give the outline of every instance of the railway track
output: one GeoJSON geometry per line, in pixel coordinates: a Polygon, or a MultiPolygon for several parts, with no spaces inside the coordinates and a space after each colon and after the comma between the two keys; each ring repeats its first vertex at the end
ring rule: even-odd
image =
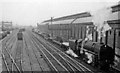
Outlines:
{"type": "Polygon", "coordinates": [[[31,71],[41,71],[42,73],[43,69],[41,67],[41,66],[38,60],[37,55],[36,55],[34,50],[32,46],[33,46],[30,42],[29,36],[25,35],[24,40],[25,38],[25,42],[26,48],[25,49],[30,61],[31,71]],[[33,64],[33,62],[34,62],[34,63],[33,64]]]}
{"type": "Polygon", "coordinates": [[[3,44],[2,49],[2,55],[1,53],[2,56],[3,66],[4,64],[3,68],[4,66],[3,71],[4,73],[4,71],[9,73],[13,72],[13,69],[12,64],[14,66],[16,70],[14,71],[18,71],[16,72],[21,73],[21,71],[14,58],[11,51],[12,50],[15,45],[16,47],[16,44],[14,44],[18,41],[14,38],[17,37],[15,35],[13,36],[11,35],[4,40],[4,43],[1,44],[3,44]]]}
{"type": "Polygon", "coordinates": [[[2,44],[3,47],[8,41],[9,41],[11,37],[15,36],[18,31],[13,31],[13,32],[3,39],[1,40],[2,44]]]}
{"type": "MultiPolygon", "coordinates": [[[[19,68],[20,71],[22,71],[22,66],[21,65],[22,61],[21,63],[22,57],[22,53],[23,41],[17,41],[16,48],[15,46],[14,53],[13,57],[15,61],[15,62],[19,68]]],[[[11,71],[16,71],[16,69],[14,65],[15,64],[12,64],[12,68],[13,70],[11,71]]]]}
{"type": "Polygon", "coordinates": [[[32,71],[32,66],[30,65],[32,65],[30,57],[27,43],[25,39],[25,36],[23,39],[23,46],[21,58],[23,58],[21,60],[22,70],[23,72],[28,71],[31,73],[32,71]]]}
{"type": "Polygon", "coordinates": [[[4,48],[4,46],[6,46],[6,48],[9,47],[10,50],[14,46],[12,44],[9,44],[8,42],[12,43],[16,41],[15,39],[13,39],[13,34],[16,34],[17,33],[17,31],[13,31],[11,34],[8,35],[3,39],[0,40],[0,47],[1,47],[1,62],[3,63],[1,65],[2,65],[2,71],[7,71],[8,68],[6,69],[7,62],[5,61],[5,58],[4,58],[5,57],[3,53],[3,48],[4,48]],[[12,40],[11,42],[10,40],[12,40]],[[7,45],[7,46],[6,45],[7,45]],[[6,65],[5,65],[6,64],[6,65]]]}
{"type": "Polygon", "coordinates": [[[23,66],[23,71],[28,71],[32,73],[37,72],[50,71],[50,69],[46,66],[48,65],[44,62],[43,58],[41,58],[40,54],[42,53],[38,53],[40,52],[36,49],[36,45],[35,47],[31,41],[31,37],[30,39],[28,35],[27,36],[25,31],[24,35],[24,39],[23,37],[24,41],[23,39],[24,43],[24,47],[25,46],[23,49],[24,52],[23,53],[24,57],[23,55],[23,62],[22,60],[23,63],[22,68],[23,66]],[[29,68],[25,68],[25,66],[27,67],[29,68]]]}
{"type": "Polygon", "coordinates": [[[9,51],[8,52],[7,48],[4,48],[4,55],[2,52],[2,58],[6,67],[7,70],[5,70],[9,72],[13,70],[12,67],[12,63],[14,65],[17,70],[15,71],[18,71],[20,73],[21,73],[21,72],[16,62],[15,61],[15,60],[11,55],[9,51]]]}
{"type": "Polygon", "coordinates": [[[33,70],[31,60],[29,52],[27,43],[25,39],[24,40],[25,44],[26,48],[25,46],[25,51],[29,59],[30,69],[31,70],[33,70]]]}
{"type": "Polygon", "coordinates": [[[34,45],[39,44],[36,46],[40,46],[44,49],[40,50],[42,49],[39,50],[42,51],[43,54],[47,56],[46,57],[48,60],[50,64],[51,64],[55,71],[66,71],[69,72],[67,71],[77,72],[77,71],[85,73],[87,71],[91,72],[92,73],[93,73],[91,70],[84,66],[80,63],[70,57],[61,51],[56,48],[56,47],[49,43],[47,42],[46,44],[46,41],[41,38],[35,37],[38,35],[32,35],[34,40],[33,39],[34,43],[37,43],[34,45]],[[41,40],[43,41],[40,41],[41,40]]]}
{"type": "MultiPolygon", "coordinates": [[[[53,67],[54,64],[54,67],[55,71],[69,71],[67,69],[56,57],[47,50],[46,51],[45,47],[41,46],[45,49],[43,50],[44,49],[40,50],[45,53],[43,54],[47,56],[46,57],[50,60],[48,61],[51,62],[53,67]]],[[[37,42],[36,43],[37,45],[37,42]]]]}
{"type": "Polygon", "coordinates": [[[10,38],[11,37],[7,37],[7,38],[4,43],[2,55],[2,59],[4,64],[3,64],[5,68],[4,72],[5,71],[8,71],[8,73],[15,72],[13,71],[20,73],[26,71],[28,71],[32,73],[35,71],[39,71],[42,72],[47,71],[56,72],[60,73],[59,72],[75,73],[78,72],[85,73],[89,71],[89,72],[94,73],[91,70],[85,67],[80,63],[75,60],[67,55],[63,52],[59,50],[55,46],[41,38],[37,35],[34,34],[30,32],[25,32],[23,36],[23,41],[18,41],[17,38],[15,39],[16,36],[15,35],[10,38]]]}
{"type": "MultiPolygon", "coordinates": [[[[53,55],[47,51],[42,49],[43,50],[39,49],[40,48],[41,48],[38,44],[34,38],[32,38],[33,40],[34,45],[37,47],[38,47],[38,49],[41,53],[42,51],[42,53],[45,57],[49,63],[49,65],[53,66],[52,67],[52,71],[60,71],[58,70],[62,71],[65,71],[66,69],[53,55]]],[[[43,48],[43,47],[42,46],[42,48],[43,48]]]]}

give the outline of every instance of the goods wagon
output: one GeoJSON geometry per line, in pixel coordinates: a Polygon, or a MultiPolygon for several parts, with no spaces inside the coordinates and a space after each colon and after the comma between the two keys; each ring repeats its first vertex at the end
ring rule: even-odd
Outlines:
{"type": "Polygon", "coordinates": [[[50,38],[50,35],[45,33],[41,33],[40,35],[45,39],[46,39],[46,40],[50,38]]]}
{"type": "Polygon", "coordinates": [[[7,34],[10,34],[10,31],[7,31],[7,34]]]}
{"type": "Polygon", "coordinates": [[[23,40],[23,36],[22,32],[18,32],[17,35],[18,40],[23,40]]]}
{"type": "Polygon", "coordinates": [[[25,30],[25,28],[21,28],[20,30],[19,28],[19,32],[24,32],[25,30]]]}

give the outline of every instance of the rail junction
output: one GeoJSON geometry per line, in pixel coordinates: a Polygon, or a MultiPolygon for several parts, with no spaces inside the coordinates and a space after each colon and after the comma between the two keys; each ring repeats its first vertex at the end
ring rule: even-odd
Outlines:
{"type": "Polygon", "coordinates": [[[64,73],[120,73],[120,44],[119,46],[120,40],[120,20],[119,16],[120,10],[120,3],[117,4],[109,7],[106,7],[95,12],[84,12],[56,18],[51,17],[51,19],[46,20],[40,23],[37,23],[37,27],[27,26],[13,26],[13,22],[3,21],[0,22],[0,60],[0,71],[7,73],[22,73],[26,72],[33,73],[64,73]]]}
{"type": "Polygon", "coordinates": [[[74,73],[78,72],[83,73],[88,73],[86,72],[94,73],[99,71],[102,72],[99,70],[94,68],[79,60],[78,59],[71,56],[65,53],[61,47],[51,42],[44,39],[39,35],[33,32],[31,31],[33,30],[28,30],[26,29],[25,31],[15,30],[9,35],[2,40],[2,55],[1,53],[2,59],[2,71],[5,72],[11,73],[14,72],[20,73],[25,72],[32,72],[30,73],[37,72],[57,72],[64,73],[68,72],[69,73],[74,73]],[[17,35],[20,31],[23,35],[22,36],[22,40],[19,40],[17,36],[17,35]]]}

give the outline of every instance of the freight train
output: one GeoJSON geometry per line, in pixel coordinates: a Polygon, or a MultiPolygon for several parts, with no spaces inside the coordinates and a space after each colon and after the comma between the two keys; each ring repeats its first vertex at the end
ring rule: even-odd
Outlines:
{"type": "Polygon", "coordinates": [[[19,29],[19,33],[18,31],[17,36],[18,40],[23,40],[23,33],[21,32],[25,31],[23,29],[19,29]]]}
{"type": "MultiPolygon", "coordinates": [[[[108,69],[106,68],[112,67],[117,69],[120,70],[120,44],[119,46],[120,40],[120,20],[119,16],[120,10],[120,4],[116,5],[115,5],[105,9],[111,9],[111,11],[108,18],[104,22],[108,24],[111,29],[107,30],[104,32],[105,36],[101,35],[101,36],[99,39],[100,34],[97,30],[96,26],[93,21],[94,15],[93,15],[89,12],[87,12],[71,15],[58,18],[54,18],[54,19],[47,20],[43,22],[39,25],[38,26],[39,31],[42,32],[46,33],[50,35],[50,37],[54,38],[57,37],[61,37],[62,39],[62,43],[64,42],[68,42],[69,44],[69,48],[70,48],[78,55],[83,58],[84,61],[98,67],[108,69]],[[86,40],[86,38],[88,39],[90,40],[86,40]],[[91,35],[88,35],[89,34],[91,35]]],[[[103,11],[104,13],[104,8],[103,11]]],[[[106,29],[108,28],[107,26],[106,29]]],[[[58,42],[60,42],[59,40],[58,42]]],[[[104,20],[104,17],[103,18],[104,20]]]]}

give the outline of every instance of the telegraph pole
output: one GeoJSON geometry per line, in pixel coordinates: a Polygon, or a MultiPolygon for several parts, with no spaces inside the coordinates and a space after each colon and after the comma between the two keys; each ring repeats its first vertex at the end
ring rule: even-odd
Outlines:
{"type": "Polygon", "coordinates": [[[2,20],[2,32],[3,30],[4,27],[3,26],[4,22],[2,20]]]}
{"type": "MultiPolygon", "coordinates": [[[[51,17],[51,24],[52,26],[53,17],[51,17]]],[[[53,33],[51,29],[51,35],[53,38],[53,33]]],[[[50,31],[49,27],[49,23],[48,26],[48,28],[50,31]]]]}
{"type": "Polygon", "coordinates": [[[52,26],[53,17],[51,17],[51,24],[52,26]]]}

